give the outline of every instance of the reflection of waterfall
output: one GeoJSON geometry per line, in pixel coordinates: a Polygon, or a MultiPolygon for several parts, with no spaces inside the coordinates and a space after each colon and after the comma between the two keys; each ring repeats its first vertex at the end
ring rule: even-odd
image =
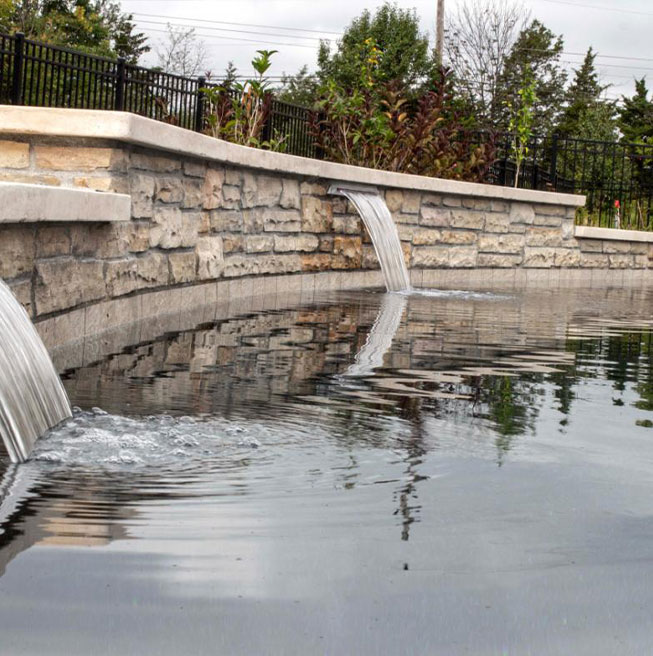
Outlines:
{"type": "Polygon", "coordinates": [[[384,277],[387,291],[406,291],[410,289],[410,281],[397,229],[387,206],[376,189],[352,186],[332,185],[328,193],[345,196],[354,204],[362,219],[372,240],[384,277]]]}
{"type": "Polygon", "coordinates": [[[13,462],[20,462],[26,460],[36,440],[51,427],[71,416],[71,410],[67,396],[46,349],[23,307],[16,300],[8,287],[0,280],[0,435],[13,462]]]}
{"type": "Polygon", "coordinates": [[[355,363],[350,366],[344,374],[346,376],[365,376],[371,374],[374,369],[382,366],[385,353],[389,350],[402,319],[407,300],[406,296],[394,294],[386,294],[383,298],[380,309],[364,345],[356,355],[355,363]]]}

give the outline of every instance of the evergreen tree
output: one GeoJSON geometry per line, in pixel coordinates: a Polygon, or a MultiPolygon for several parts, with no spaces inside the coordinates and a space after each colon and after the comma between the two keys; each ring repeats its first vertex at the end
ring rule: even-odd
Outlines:
{"type": "Polygon", "coordinates": [[[308,66],[304,65],[295,75],[283,75],[281,88],[277,91],[277,97],[283,101],[307,107],[313,106],[316,100],[318,83],[318,78],[314,75],[309,73],[308,66]]]}
{"type": "Polygon", "coordinates": [[[537,20],[533,20],[531,24],[520,33],[503,65],[503,69],[494,100],[495,128],[506,130],[510,116],[509,107],[515,108],[519,106],[521,90],[532,81],[534,85],[535,101],[533,108],[533,130],[539,134],[549,134],[558,121],[565,95],[566,73],[560,66],[560,56],[563,50],[563,40],[537,20]]]}
{"type": "Polygon", "coordinates": [[[616,139],[615,103],[601,99],[608,85],[601,85],[594,64],[596,55],[590,47],[580,68],[575,72],[575,76],[565,95],[565,107],[558,125],[558,133],[563,136],[585,138],[616,139]]]}
{"type": "Polygon", "coordinates": [[[358,84],[361,64],[366,51],[363,45],[368,39],[374,42],[381,52],[378,74],[378,81],[383,82],[398,80],[402,87],[414,89],[427,83],[433,78],[437,69],[435,54],[430,51],[427,35],[420,33],[419,20],[414,10],[401,9],[387,2],[372,15],[367,9],[349,25],[333,54],[327,42],[322,42],[318,55],[318,77],[321,82],[332,80],[341,86],[351,88],[358,84]]]}
{"type": "Polygon", "coordinates": [[[618,119],[618,125],[623,137],[623,141],[632,143],[636,142],[653,143],[653,99],[649,100],[645,78],[635,81],[636,85],[635,93],[631,98],[623,97],[618,119]]]}

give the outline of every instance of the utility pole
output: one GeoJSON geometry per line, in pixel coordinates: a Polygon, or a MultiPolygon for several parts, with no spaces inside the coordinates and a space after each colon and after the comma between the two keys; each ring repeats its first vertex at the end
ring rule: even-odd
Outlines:
{"type": "Polygon", "coordinates": [[[436,54],[439,65],[442,65],[443,59],[444,33],[444,0],[437,0],[436,32],[436,54]]]}

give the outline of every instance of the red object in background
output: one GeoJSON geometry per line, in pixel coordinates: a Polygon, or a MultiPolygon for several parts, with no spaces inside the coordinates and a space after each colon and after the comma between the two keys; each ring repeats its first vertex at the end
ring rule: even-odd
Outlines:
{"type": "Polygon", "coordinates": [[[620,208],[620,202],[619,200],[615,200],[614,203],[614,207],[618,209],[620,208]]]}

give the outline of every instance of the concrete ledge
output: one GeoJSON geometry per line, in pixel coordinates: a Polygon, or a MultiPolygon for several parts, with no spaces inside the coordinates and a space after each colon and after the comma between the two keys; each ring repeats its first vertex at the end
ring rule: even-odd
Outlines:
{"type": "Polygon", "coordinates": [[[461,195],[491,199],[580,207],[585,204],[585,196],[525,190],[381,171],[244,147],[130,113],[106,111],[4,106],[0,106],[0,137],[10,135],[108,139],[202,159],[279,173],[344,182],[446,194],[461,195]]]}
{"type": "Polygon", "coordinates": [[[32,222],[113,222],[130,220],[131,200],[129,195],[45,186],[41,185],[5,182],[0,182],[0,224],[32,222]]]}
{"type": "Polygon", "coordinates": [[[644,242],[653,243],[653,232],[629,230],[583,226],[575,226],[574,236],[578,238],[638,242],[644,242]]]}

